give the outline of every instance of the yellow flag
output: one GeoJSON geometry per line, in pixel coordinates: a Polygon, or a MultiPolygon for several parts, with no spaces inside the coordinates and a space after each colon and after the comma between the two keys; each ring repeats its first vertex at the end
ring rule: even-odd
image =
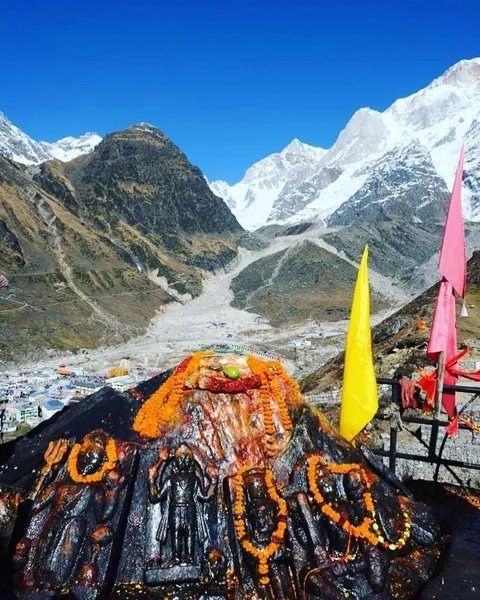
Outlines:
{"type": "Polygon", "coordinates": [[[343,384],[340,420],[340,432],[343,437],[350,441],[371,421],[378,408],[378,392],[372,354],[370,322],[370,300],[368,274],[368,247],[366,245],[362,258],[359,269],[353,298],[346,343],[343,384]]]}

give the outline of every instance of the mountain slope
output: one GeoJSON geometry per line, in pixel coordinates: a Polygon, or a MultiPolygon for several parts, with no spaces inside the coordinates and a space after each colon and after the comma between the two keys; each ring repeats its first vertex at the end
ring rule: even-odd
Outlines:
{"type": "Polygon", "coordinates": [[[242,230],[231,213],[210,191],[199,169],[190,164],[184,154],[157,129],[148,125],[136,125],[124,131],[110,134],[105,139],[91,154],[64,165],[65,173],[75,189],[77,202],[83,204],[84,210],[95,211],[99,218],[116,213],[126,214],[129,223],[141,225],[146,232],[167,236],[172,230],[187,233],[233,233],[242,230]],[[175,196],[170,192],[175,189],[175,196]]]}
{"type": "Polygon", "coordinates": [[[156,286],[127,263],[107,237],[87,226],[32,181],[25,170],[0,157],[0,228],[5,234],[0,240],[0,270],[8,275],[10,286],[0,289],[0,360],[10,360],[20,355],[24,356],[41,347],[73,349],[83,346],[92,346],[109,340],[119,341],[140,331],[159,307],[172,299],[164,290],[156,286]]]}
{"type": "Polygon", "coordinates": [[[366,244],[369,244],[369,264],[370,268],[383,275],[392,277],[399,281],[425,263],[438,250],[441,238],[441,226],[428,223],[412,223],[408,221],[388,220],[372,223],[360,220],[350,225],[324,235],[323,240],[340,251],[351,260],[358,261],[366,244]]]}
{"type": "MultiPolygon", "coordinates": [[[[478,149],[479,133],[475,125],[480,116],[480,58],[457,63],[424,89],[406,98],[398,100],[383,113],[363,108],[355,114],[340,135],[334,145],[323,157],[320,165],[340,169],[344,180],[325,189],[314,186],[305,202],[309,202],[305,210],[294,216],[293,221],[311,218],[313,214],[326,219],[344,203],[349,201],[358,191],[365,182],[365,173],[384,162],[386,171],[393,154],[413,144],[417,149],[419,160],[412,160],[408,171],[413,178],[418,167],[420,171],[428,153],[435,172],[434,177],[426,177],[425,188],[431,188],[437,177],[441,178],[450,190],[460,147],[464,139],[467,145],[466,169],[469,173],[478,161],[478,149]]],[[[476,218],[477,201],[468,190],[465,195],[464,210],[467,218],[476,218]]],[[[432,196],[429,204],[436,205],[437,198],[432,196]]],[[[379,209],[375,218],[381,218],[379,209]]],[[[472,185],[479,182],[475,179],[472,185]]]]}
{"type": "Polygon", "coordinates": [[[375,164],[369,167],[367,179],[356,192],[333,213],[328,220],[331,226],[348,225],[358,220],[369,223],[394,218],[404,222],[429,223],[442,222],[449,197],[449,193],[444,181],[436,172],[428,152],[417,142],[413,142],[406,146],[393,149],[375,164]]]}
{"type": "Polygon", "coordinates": [[[0,157],[0,272],[7,275],[11,286],[0,290],[1,309],[0,341],[1,359],[6,360],[40,347],[75,348],[119,341],[140,332],[164,303],[201,293],[204,270],[225,266],[236,254],[236,236],[242,229],[223,202],[210,191],[202,175],[170,141],[154,128],[138,126],[108,136],[92,153],[69,162],[49,161],[39,166],[25,167],[0,157]]]}
{"type": "MultiPolygon", "coordinates": [[[[347,318],[351,300],[351,291],[357,275],[357,270],[353,265],[309,240],[304,240],[286,249],[258,260],[242,271],[232,280],[231,288],[234,293],[234,299],[232,306],[248,310],[264,317],[274,326],[283,326],[310,320],[319,322],[341,320],[347,318]]],[[[387,306],[387,300],[374,292],[374,312],[387,306]]]]}
{"type": "Polygon", "coordinates": [[[65,161],[71,160],[77,156],[91,152],[96,145],[101,141],[101,137],[95,133],[86,133],[78,138],[71,137],[67,137],[52,143],[46,142],[38,142],[34,140],[8,120],[4,114],[0,112],[0,155],[20,163],[28,165],[38,164],[47,160],[54,159],[65,161]]]}
{"type": "Polygon", "coordinates": [[[108,234],[110,239],[132,255],[132,259],[139,268],[146,270],[158,268],[158,257],[155,252],[151,257],[150,245],[161,248],[178,260],[192,266],[210,269],[223,266],[235,256],[234,244],[227,240],[243,230],[225,204],[210,191],[199,169],[191,165],[183,153],[157,129],[148,125],[138,125],[121,132],[109,134],[92,153],[65,164],[47,163],[40,166],[33,178],[45,189],[62,198],[63,203],[78,216],[108,234]]]}
{"type": "MultiPolygon", "coordinates": [[[[372,333],[373,348],[377,377],[391,377],[397,368],[406,365],[410,368],[420,367],[431,362],[425,357],[425,346],[430,330],[420,331],[417,326],[417,320],[422,319],[430,326],[438,292],[439,284],[437,283],[380,324],[373,328],[372,333]]],[[[475,252],[468,264],[468,284],[466,304],[470,306],[468,318],[458,318],[457,323],[459,343],[478,340],[480,336],[480,318],[478,308],[480,304],[480,252],[475,252]]],[[[341,384],[343,368],[343,353],[341,353],[302,380],[302,389],[309,393],[320,393],[330,389],[338,388],[341,384]]],[[[461,310],[457,305],[457,316],[461,310]]]]}

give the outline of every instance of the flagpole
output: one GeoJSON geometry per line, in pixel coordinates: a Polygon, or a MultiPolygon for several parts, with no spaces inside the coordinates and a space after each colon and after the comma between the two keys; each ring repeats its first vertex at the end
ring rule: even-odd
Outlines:
{"type": "Polygon", "coordinates": [[[445,351],[441,351],[438,358],[437,375],[437,382],[435,402],[435,410],[434,415],[435,419],[439,420],[441,416],[442,400],[443,387],[444,383],[445,369],[445,351]]]}

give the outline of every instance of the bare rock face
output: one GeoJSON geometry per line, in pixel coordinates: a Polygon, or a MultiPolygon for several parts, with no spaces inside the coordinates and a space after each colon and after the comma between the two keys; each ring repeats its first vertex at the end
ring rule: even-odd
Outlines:
{"type": "Polygon", "coordinates": [[[441,223],[449,196],[447,188],[443,180],[436,172],[429,152],[417,142],[412,142],[404,147],[395,149],[389,152],[376,163],[368,167],[368,176],[364,184],[329,217],[329,225],[350,225],[356,221],[371,223],[393,219],[401,222],[428,223],[441,223]]]}
{"type": "Polygon", "coordinates": [[[104,390],[84,401],[85,407],[67,410],[40,432],[6,450],[0,477],[0,501],[9,506],[0,533],[5,555],[8,591],[16,598],[33,599],[60,597],[82,598],[221,599],[272,599],[410,598],[433,575],[441,551],[441,531],[426,506],[416,501],[374,457],[367,461],[357,449],[343,441],[320,413],[306,404],[296,384],[277,361],[248,356],[199,352],[185,359],[172,374],[166,374],[139,386],[127,395],[104,390]],[[30,469],[21,459],[30,456],[30,469]]]}

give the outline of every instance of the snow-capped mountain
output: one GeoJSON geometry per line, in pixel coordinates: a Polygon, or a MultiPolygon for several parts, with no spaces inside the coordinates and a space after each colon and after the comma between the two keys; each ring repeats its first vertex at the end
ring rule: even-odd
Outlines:
{"type": "Polygon", "coordinates": [[[8,120],[6,116],[0,112],[0,154],[10,159],[20,163],[28,165],[37,164],[54,158],[63,161],[68,161],[80,155],[91,152],[94,148],[102,139],[97,133],[86,133],[79,138],[67,137],[52,143],[46,142],[37,142],[8,120]]]}
{"type": "Polygon", "coordinates": [[[35,141],[8,120],[4,114],[0,112],[0,154],[12,160],[26,164],[36,164],[42,162],[51,158],[51,157],[41,143],[35,141]]]}
{"type": "Polygon", "coordinates": [[[428,150],[417,141],[412,141],[409,145],[393,148],[375,164],[368,169],[367,178],[357,191],[330,216],[329,223],[334,226],[347,225],[357,220],[373,222],[380,217],[387,220],[399,218],[405,222],[437,222],[442,221],[449,195],[445,181],[437,174],[428,150]]]}
{"type": "Polygon", "coordinates": [[[93,132],[88,132],[77,138],[69,136],[61,139],[53,143],[40,142],[43,146],[47,146],[49,154],[54,158],[65,162],[69,161],[78,156],[89,153],[102,141],[102,138],[97,134],[93,132]]]}
{"type": "Polygon", "coordinates": [[[297,170],[293,163],[290,170],[276,179],[276,187],[270,187],[267,195],[256,183],[262,180],[263,167],[271,164],[270,159],[279,155],[275,154],[252,166],[242,181],[232,186],[225,183],[217,187],[215,181],[211,185],[217,195],[230,198],[230,205],[240,222],[249,229],[271,222],[281,223],[320,219],[338,223],[342,221],[377,217],[387,210],[398,209],[404,217],[405,213],[401,208],[402,199],[408,198],[411,208],[416,204],[415,218],[420,219],[440,214],[437,207],[427,204],[443,203],[446,190],[451,188],[460,148],[465,141],[466,149],[464,211],[467,218],[480,221],[480,57],[458,62],[422,90],[395,102],[383,113],[365,107],[356,112],[328,151],[319,150],[314,161],[310,162],[310,170],[297,170]],[[238,202],[236,194],[251,201],[246,214],[245,203],[238,202]],[[256,175],[255,182],[246,176],[253,168],[256,175]],[[367,209],[368,203],[377,208],[367,209]]]}
{"type": "Polygon", "coordinates": [[[255,229],[265,223],[269,217],[276,200],[287,183],[299,185],[302,181],[314,173],[326,150],[303,143],[299,139],[295,139],[280,152],[270,155],[251,166],[246,172],[242,180],[231,187],[227,182],[220,180],[209,182],[210,187],[215,194],[223,198],[242,225],[249,229],[255,229]]]}

